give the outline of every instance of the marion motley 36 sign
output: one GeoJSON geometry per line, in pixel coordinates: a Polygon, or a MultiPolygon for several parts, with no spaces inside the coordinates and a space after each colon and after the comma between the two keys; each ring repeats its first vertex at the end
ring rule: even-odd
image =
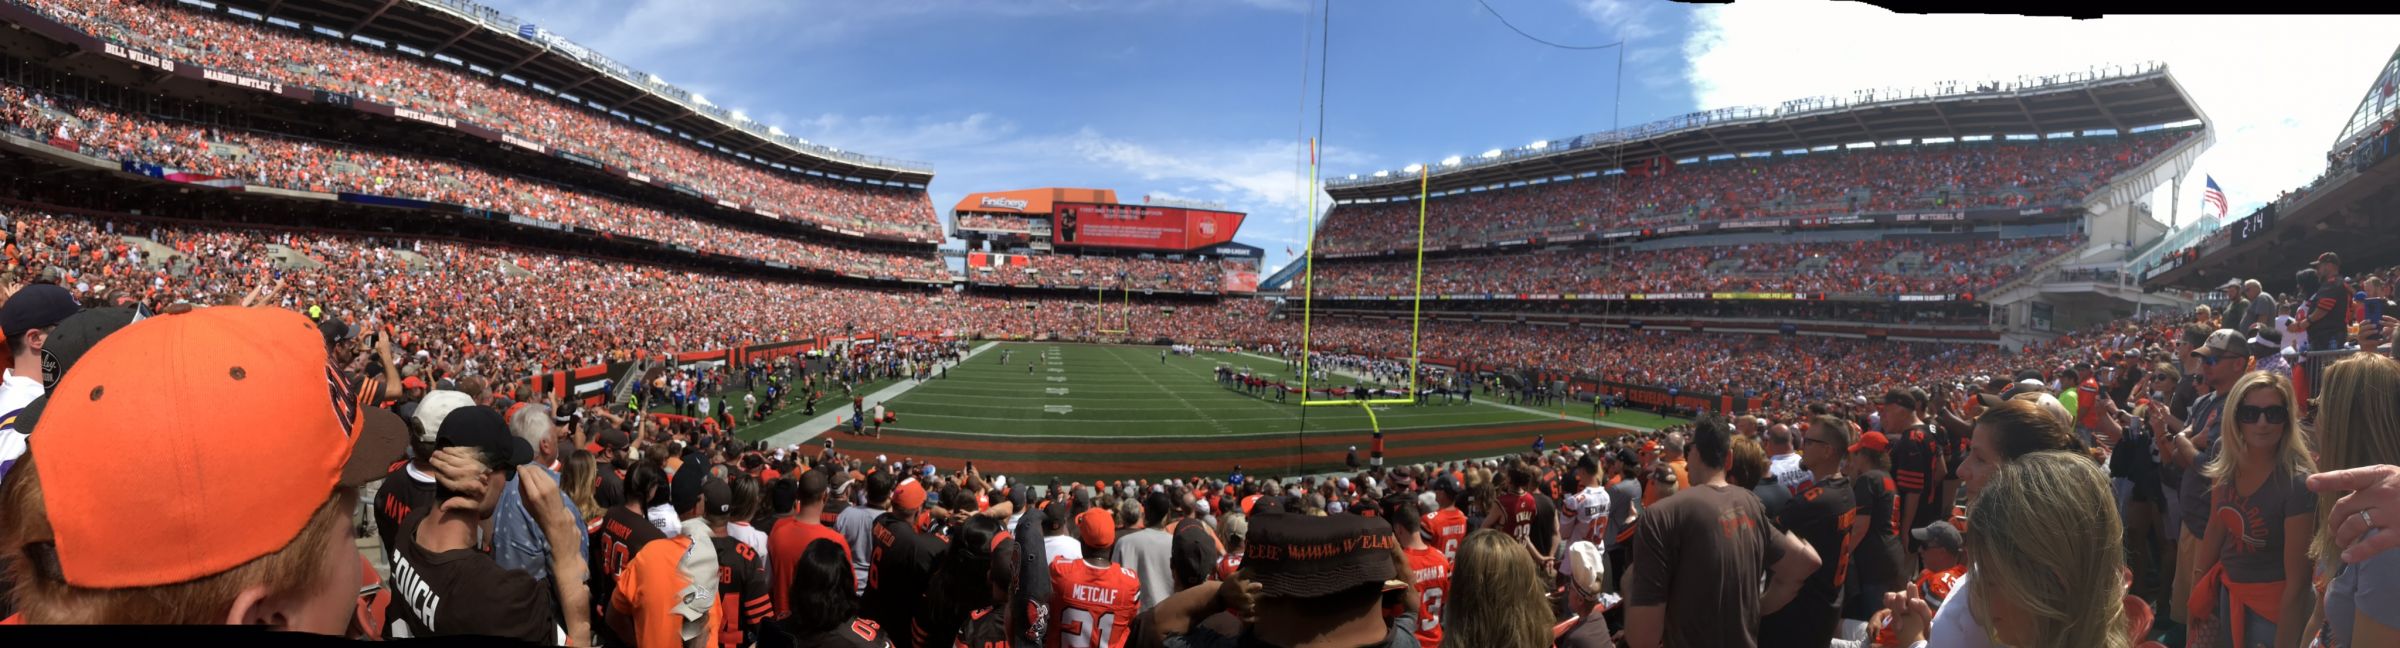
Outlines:
{"type": "Polygon", "coordinates": [[[1063,246],[1112,247],[1183,251],[1231,242],[1245,218],[1245,213],[1162,206],[1062,202],[1057,204],[1054,212],[1056,241],[1063,246]]]}

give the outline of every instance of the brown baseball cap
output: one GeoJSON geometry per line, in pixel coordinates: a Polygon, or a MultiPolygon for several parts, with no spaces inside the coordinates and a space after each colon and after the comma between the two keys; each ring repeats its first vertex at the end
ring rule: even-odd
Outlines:
{"type": "Polygon", "coordinates": [[[1388,521],[1344,513],[1319,517],[1284,513],[1258,515],[1252,518],[1243,558],[1244,571],[1262,586],[1262,596],[1270,598],[1316,598],[1363,586],[1381,584],[1396,576],[1391,550],[1398,545],[1388,521]]]}

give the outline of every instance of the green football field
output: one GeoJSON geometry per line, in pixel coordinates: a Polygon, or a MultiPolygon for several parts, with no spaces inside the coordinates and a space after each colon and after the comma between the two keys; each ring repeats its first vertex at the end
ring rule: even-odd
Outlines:
{"type": "MultiPolygon", "coordinates": [[[[828,431],[842,452],[930,459],[946,471],[973,459],[982,472],[1020,478],[1109,479],[1224,474],[1239,464],[1247,474],[1263,476],[1341,471],[1349,448],[1356,445],[1362,464],[1368,460],[1372,434],[1369,412],[1355,405],[1305,407],[1295,391],[1284,404],[1218,386],[1212,370],[1223,363],[1278,379],[1289,371],[1280,360],[1241,354],[1160,357],[1161,347],[1084,345],[1061,343],[1000,343],[949,369],[948,377],[926,381],[884,405],[898,417],[878,439],[828,431]]],[[[1473,404],[1374,405],[1373,417],[1386,433],[1387,464],[1497,456],[1529,450],[1538,437],[1552,445],[1592,440],[1605,429],[1589,420],[1589,405],[1531,409],[1495,405],[1479,394],[1473,404]]],[[[1619,412],[1605,421],[1627,427],[1654,427],[1675,421],[1642,413],[1619,412]]],[[[1337,374],[1332,382],[1346,386],[1357,381],[1337,374]]]]}

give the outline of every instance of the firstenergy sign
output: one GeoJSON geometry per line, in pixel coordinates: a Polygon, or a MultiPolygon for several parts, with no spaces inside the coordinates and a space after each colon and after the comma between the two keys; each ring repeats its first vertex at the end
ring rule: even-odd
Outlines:
{"type": "Polygon", "coordinates": [[[981,197],[980,206],[988,208],[998,208],[1016,211],[1023,211],[1028,205],[1027,200],[992,196],[981,197]]]}

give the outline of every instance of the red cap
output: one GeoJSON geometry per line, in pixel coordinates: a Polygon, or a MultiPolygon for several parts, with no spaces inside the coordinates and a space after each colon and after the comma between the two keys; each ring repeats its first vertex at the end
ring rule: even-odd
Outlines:
{"type": "Polygon", "coordinates": [[[1857,442],[1850,446],[1849,451],[1854,453],[1869,449],[1879,452],[1889,452],[1889,439],[1880,432],[1867,432],[1860,436],[1857,442]]]}
{"type": "Polygon", "coordinates": [[[896,489],[893,496],[893,504],[896,510],[917,510],[922,508],[927,496],[923,485],[913,478],[902,482],[896,489]]]}
{"type": "Polygon", "coordinates": [[[409,389],[417,389],[421,390],[426,388],[425,383],[419,378],[415,376],[411,376],[403,379],[402,383],[404,388],[409,389]]]}
{"type": "Polygon", "coordinates": [[[50,394],[31,440],[61,570],[69,585],[109,589],[183,583],[218,574],[288,546],[337,487],[378,480],[406,449],[406,426],[394,415],[366,404],[331,365],[318,327],[294,311],[264,308],[213,307],[154,316],[127,326],[97,343],[50,394]]]}
{"type": "Polygon", "coordinates": [[[1099,549],[1112,547],[1116,539],[1115,520],[1109,512],[1103,509],[1093,508],[1076,517],[1076,524],[1081,534],[1083,545],[1088,549],[1099,549]]]}

